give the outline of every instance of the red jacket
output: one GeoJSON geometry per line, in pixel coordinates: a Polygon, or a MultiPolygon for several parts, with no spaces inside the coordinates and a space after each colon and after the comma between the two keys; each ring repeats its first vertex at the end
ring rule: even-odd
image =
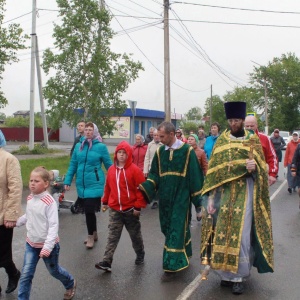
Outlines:
{"type": "Polygon", "coordinates": [[[132,148],[133,163],[139,167],[141,171],[143,171],[144,165],[145,156],[146,154],[148,145],[146,145],[143,143],[140,145],[134,145],[132,148]]]}
{"type": "Polygon", "coordinates": [[[129,210],[133,208],[137,210],[146,207],[146,202],[141,192],[138,188],[139,184],[143,183],[145,180],[143,173],[132,161],[132,150],[130,145],[126,142],[122,141],[116,148],[114,156],[114,164],[108,170],[103,198],[102,199],[102,203],[109,206],[112,209],[119,211],[125,211],[129,210]],[[124,167],[120,169],[117,165],[117,151],[123,149],[124,149],[128,156],[124,167]]]}
{"type": "Polygon", "coordinates": [[[285,152],[284,163],[284,167],[287,167],[287,165],[292,163],[293,156],[298,144],[300,143],[300,139],[296,142],[293,140],[291,140],[288,144],[285,152]]]}
{"type": "Polygon", "coordinates": [[[258,132],[258,130],[257,129],[256,133],[259,137],[263,150],[266,162],[268,164],[269,170],[269,176],[271,176],[276,177],[278,172],[278,162],[277,158],[273,145],[270,140],[268,136],[262,133],[258,132]]]}

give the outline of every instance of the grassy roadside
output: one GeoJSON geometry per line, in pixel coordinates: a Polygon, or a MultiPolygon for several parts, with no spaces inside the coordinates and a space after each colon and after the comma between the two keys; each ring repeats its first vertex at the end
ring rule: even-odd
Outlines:
{"type": "MultiPolygon", "coordinates": [[[[48,170],[59,170],[61,176],[62,175],[66,174],[69,165],[70,159],[70,155],[65,156],[51,157],[35,159],[30,159],[20,160],[22,178],[24,187],[28,187],[29,179],[30,174],[33,169],[38,166],[43,166],[48,170]]],[[[110,155],[113,162],[113,155],[115,154],[110,154],[110,155]]],[[[106,170],[104,169],[104,170],[106,174],[106,170]]]]}
{"type": "Polygon", "coordinates": [[[70,155],[65,155],[67,156],[51,157],[36,159],[32,159],[20,160],[22,178],[24,187],[27,187],[29,182],[29,177],[31,172],[35,167],[40,166],[44,166],[47,170],[51,170],[56,169],[60,171],[60,174],[66,174],[66,172],[68,168],[70,160],[70,155]]]}

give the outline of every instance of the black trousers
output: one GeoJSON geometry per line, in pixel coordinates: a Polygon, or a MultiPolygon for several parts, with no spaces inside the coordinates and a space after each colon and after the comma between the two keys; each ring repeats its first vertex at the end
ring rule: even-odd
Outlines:
{"type": "Polygon", "coordinates": [[[97,231],[97,227],[96,212],[100,211],[101,205],[101,199],[100,197],[98,198],[85,198],[81,200],[83,204],[85,214],[86,218],[86,222],[88,233],[88,235],[93,235],[93,231],[97,231]]]}
{"type": "Polygon", "coordinates": [[[13,228],[7,228],[3,225],[1,225],[0,228],[0,267],[5,268],[6,272],[9,276],[14,276],[17,272],[18,271],[12,259],[12,246],[13,232],[13,228]]]}

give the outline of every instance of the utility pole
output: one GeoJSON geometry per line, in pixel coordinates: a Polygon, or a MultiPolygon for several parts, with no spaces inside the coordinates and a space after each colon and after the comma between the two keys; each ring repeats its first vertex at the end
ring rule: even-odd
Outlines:
{"type": "Polygon", "coordinates": [[[268,105],[267,84],[266,67],[256,62],[251,60],[251,62],[252,62],[260,66],[263,72],[263,76],[264,82],[263,80],[264,94],[264,98],[265,106],[264,110],[265,116],[265,134],[267,135],[269,134],[268,127],[268,105]]]}
{"type": "Polygon", "coordinates": [[[105,3],[105,1],[103,0],[99,0],[99,5],[101,10],[104,9],[105,3]]]}
{"type": "Polygon", "coordinates": [[[268,127],[268,104],[267,91],[267,87],[266,76],[265,75],[267,74],[264,74],[264,93],[265,109],[265,134],[267,135],[269,134],[268,127]]]}
{"type": "Polygon", "coordinates": [[[210,105],[210,128],[212,124],[212,84],[211,86],[211,90],[210,105]]]}
{"type": "Polygon", "coordinates": [[[48,139],[47,126],[45,112],[44,101],[42,93],[42,87],[41,70],[38,49],[38,43],[36,31],[36,0],[33,0],[32,11],[32,22],[31,45],[31,60],[30,83],[30,113],[29,136],[29,150],[34,150],[34,113],[35,91],[35,64],[36,66],[37,76],[38,80],[39,92],[41,113],[43,128],[44,143],[45,147],[49,147],[48,139]]]}
{"type": "Polygon", "coordinates": [[[36,65],[38,82],[39,94],[40,101],[41,115],[43,127],[44,144],[47,149],[49,146],[48,138],[47,125],[45,112],[45,108],[42,90],[42,85],[41,70],[39,54],[38,39],[37,35],[35,36],[36,42],[35,40],[36,52],[36,65]]]}
{"type": "Polygon", "coordinates": [[[165,121],[171,121],[171,115],[170,84],[170,63],[169,42],[169,0],[164,0],[164,101],[165,117],[165,121]]]}
{"type": "Polygon", "coordinates": [[[34,103],[35,97],[34,99],[35,85],[35,52],[36,54],[35,44],[36,38],[35,40],[36,34],[36,0],[33,0],[32,9],[32,23],[31,44],[31,62],[30,83],[30,115],[29,136],[29,149],[33,151],[34,145],[34,103]]]}

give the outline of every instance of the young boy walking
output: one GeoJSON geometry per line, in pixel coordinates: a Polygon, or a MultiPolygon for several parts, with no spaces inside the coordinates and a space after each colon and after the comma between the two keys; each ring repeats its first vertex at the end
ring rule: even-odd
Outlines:
{"type": "MultiPolygon", "coordinates": [[[[24,261],[19,287],[18,296],[18,300],[29,300],[32,282],[38,261],[42,258],[50,274],[64,285],[66,291],[63,300],[71,300],[75,294],[76,286],[76,282],[72,275],[58,265],[60,247],[58,233],[58,213],[57,206],[54,199],[47,190],[50,183],[50,175],[48,171],[42,167],[37,167],[31,172],[29,186],[31,193],[27,199],[26,214],[19,218],[16,225],[18,227],[26,224],[27,231],[26,246],[24,261]]],[[[45,299],[47,295],[41,296],[40,299],[45,299]]]]}
{"type": "Polygon", "coordinates": [[[106,184],[103,198],[102,199],[102,208],[104,212],[109,206],[109,230],[106,248],[103,260],[95,265],[96,269],[100,269],[111,272],[111,265],[113,260],[113,256],[121,236],[123,225],[126,228],[130,236],[136,256],[135,264],[139,265],[144,263],[144,245],[141,230],[141,225],[139,220],[141,208],[146,207],[146,202],[142,194],[138,188],[139,184],[145,181],[143,173],[132,161],[132,148],[127,142],[123,141],[116,148],[114,156],[114,165],[109,168],[107,175],[106,184]]]}

